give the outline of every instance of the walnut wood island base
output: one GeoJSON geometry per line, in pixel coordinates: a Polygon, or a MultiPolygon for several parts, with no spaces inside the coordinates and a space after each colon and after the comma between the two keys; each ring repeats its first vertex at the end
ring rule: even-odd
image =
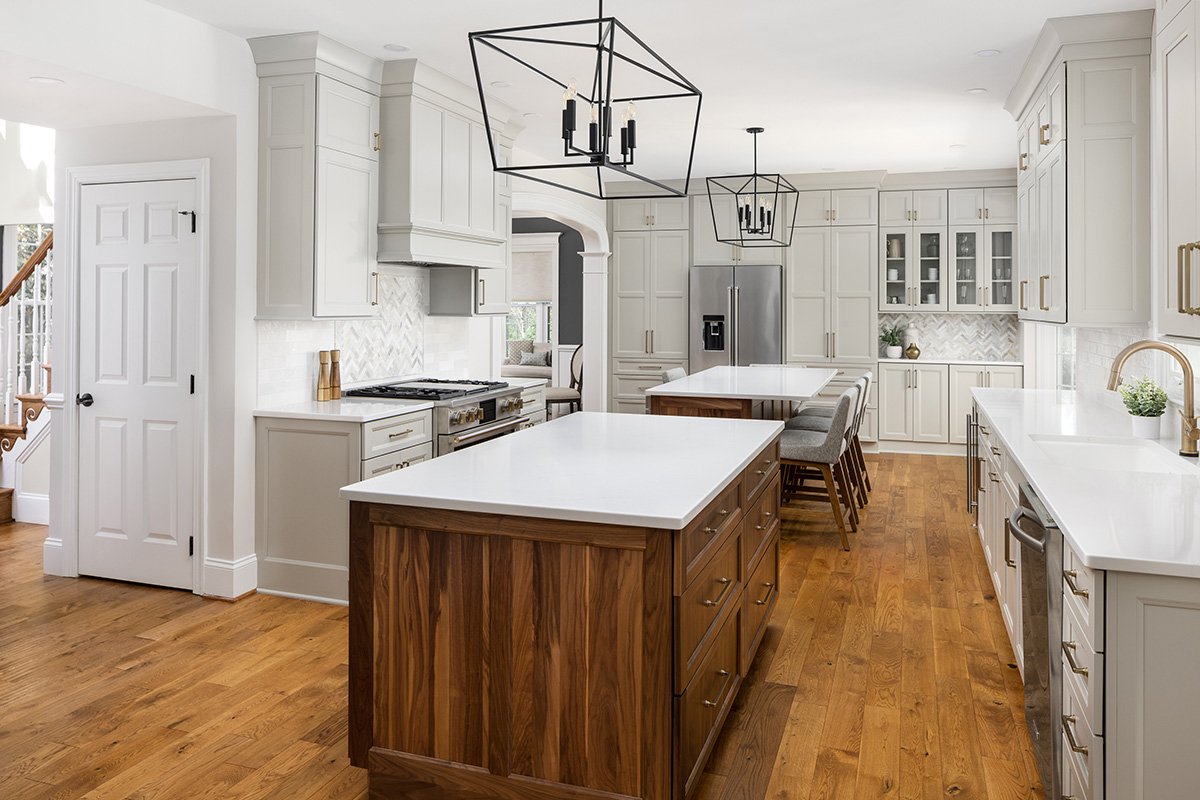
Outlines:
{"type": "MultiPolygon", "coordinates": [[[[777,596],[780,488],[777,431],[760,450],[682,528],[670,529],[356,501],[350,505],[350,758],[370,772],[370,797],[524,800],[634,798],[683,800],[693,791],[759,643],[777,596]]],[[[704,420],[709,424],[770,424],[704,420]]]]}

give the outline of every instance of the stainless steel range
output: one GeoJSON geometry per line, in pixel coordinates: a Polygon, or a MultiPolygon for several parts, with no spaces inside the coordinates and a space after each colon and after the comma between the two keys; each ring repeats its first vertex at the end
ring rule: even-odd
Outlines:
{"type": "Polygon", "coordinates": [[[485,442],[521,429],[528,423],[520,416],[524,404],[521,398],[521,389],[503,382],[437,379],[428,378],[359,388],[347,391],[345,395],[377,399],[410,399],[431,401],[435,404],[433,417],[436,437],[435,455],[439,456],[485,442]]]}

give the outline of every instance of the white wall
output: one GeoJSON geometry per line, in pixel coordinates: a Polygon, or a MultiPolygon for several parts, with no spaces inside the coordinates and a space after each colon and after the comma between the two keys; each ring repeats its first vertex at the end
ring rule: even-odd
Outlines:
{"type": "Polygon", "coordinates": [[[0,120],[0,217],[0,226],[30,223],[53,223],[53,196],[55,132],[51,129],[9,121],[0,120]]]}

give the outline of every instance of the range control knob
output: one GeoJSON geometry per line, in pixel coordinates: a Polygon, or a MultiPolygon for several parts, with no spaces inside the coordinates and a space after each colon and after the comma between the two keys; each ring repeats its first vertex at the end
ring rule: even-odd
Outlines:
{"type": "Polygon", "coordinates": [[[475,421],[481,421],[483,418],[483,410],[478,407],[472,410],[472,419],[475,421]]]}

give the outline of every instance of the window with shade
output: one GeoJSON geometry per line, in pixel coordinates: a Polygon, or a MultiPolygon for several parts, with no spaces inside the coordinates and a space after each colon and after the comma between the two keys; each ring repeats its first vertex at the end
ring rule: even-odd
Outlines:
{"type": "Polygon", "coordinates": [[[553,252],[514,252],[512,258],[511,280],[512,284],[511,309],[507,319],[507,340],[531,340],[535,342],[553,343],[554,323],[553,307],[557,268],[557,259],[553,252]]]}

